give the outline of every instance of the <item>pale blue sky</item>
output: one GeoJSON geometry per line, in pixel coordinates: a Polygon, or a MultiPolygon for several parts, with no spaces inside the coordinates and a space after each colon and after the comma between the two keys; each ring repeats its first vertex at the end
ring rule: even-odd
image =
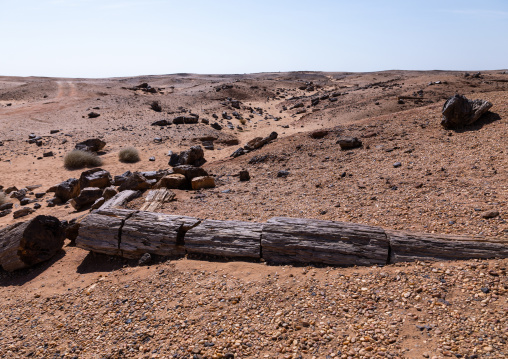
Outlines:
{"type": "Polygon", "coordinates": [[[508,68],[508,0],[461,1],[363,0],[350,1],[314,0],[310,1],[290,0],[208,0],[183,1],[162,0],[0,0],[0,75],[82,77],[104,77],[180,73],[246,73],[308,70],[321,71],[371,71],[395,69],[416,70],[444,69],[457,70],[478,70],[508,68]]]}

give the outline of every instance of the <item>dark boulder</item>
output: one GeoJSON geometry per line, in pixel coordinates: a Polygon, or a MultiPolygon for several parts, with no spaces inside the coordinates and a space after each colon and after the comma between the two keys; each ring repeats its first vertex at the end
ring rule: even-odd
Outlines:
{"type": "Polygon", "coordinates": [[[71,205],[78,211],[88,206],[93,204],[98,198],[102,197],[103,190],[97,187],[88,187],[82,189],[79,196],[71,200],[71,205]]]}
{"type": "Polygon", "coordinates": [[[442,112],[443,116],[441,124],[444,128],[449,129],[460,128],[472,124],[476,121],[493,106],[490,102],[478,99],[476,100],[469,100],[464,96],[458,94],[449,98],[444,104],[442,112]]]}
{"type": "Polygon", "coordinates": [[[79,184],[80,188],[92,187],[96,187],[103,188],[110,186],[112,184],[112,180],[111,176],[109,172],[100,168],[96,168],[82,172],[79,180],[79,184]]]}
{"type": "Polygon", "coordinates": [[[357,148],[362,146],[362,141],[355,137],[346,137],[344,138],[340,138],[337,142],[341,148],[341,150],[347,150],[357,148]]]}
{"type": "Polygon", "coordinates": [[[135,172],[128,176],[126,180],[120,185],[118,189],[120,192],[126,190],[145,190],[151,188],[153,184],[155,184],[157,180],[150,180],[146,179],[143,175],[138,172],[135,172]]]}
{"type": "Polygon", "coordinates": [[[57,185],[55,193],[55,197],[59,198],[64,203],[78,195],[80,191],[79,180],[75,178],[71,178],[57,185]]]}

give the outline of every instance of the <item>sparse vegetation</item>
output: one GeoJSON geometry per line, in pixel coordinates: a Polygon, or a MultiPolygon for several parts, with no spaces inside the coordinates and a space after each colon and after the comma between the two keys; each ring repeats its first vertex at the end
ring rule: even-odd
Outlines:
{"type": "Polygon", "coordinates": [[[153,111],[160,112],[162,111],[162,108],[159,102],[157,101],[153,101],[150,106],[153,111]]]}
{"type": "Polygon", "coordinates": [[[2,205],[6,203],[7,202],[7,198],[4,192],[0,192],[0,205],[2,205]]]}
{"type": "Polygon", "coordinates": [[[96,154],[89,152],[81,150],[73,150],[67,154],[64,158],[64,164],[65,168],[70,169],[77,169],[87,167],[97,167],[102,165],[102,161],[96,154]]]}
{"type": "Polygon", "coordinates": [[[121,162],[128,163],[134,163],[140,161],[139,153],[137,149],[133,147],[127,147],[122,149],[121,149],[119,153],[119,159],[121,162]]]}

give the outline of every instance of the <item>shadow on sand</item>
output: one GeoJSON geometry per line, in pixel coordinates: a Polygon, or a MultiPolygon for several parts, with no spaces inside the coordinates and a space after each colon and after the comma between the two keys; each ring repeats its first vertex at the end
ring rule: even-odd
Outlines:
{"type": "Polygon", "coordinates": [[[55,263],[64,257],[66,253],[64,249],[61,249],[49,260],[38,264],[30,268],[19,270],[12,272],[7,272],[0,269],[0,287],[15,286],[21,286],[31,281],[36,278],[40,275],[55,263]]]}
{"type": "Polygon", "coordinates": [[[489,111],[482,116],[474,123],[472,125],[466,126],[462,128],[455,129],[453,130],[457,133],[461,133],[480,130],[482,128],[486,125],[488,125],[496,121],[502,120],[501,119],[501,117],[496,113],[494,113],[489,111]]]}

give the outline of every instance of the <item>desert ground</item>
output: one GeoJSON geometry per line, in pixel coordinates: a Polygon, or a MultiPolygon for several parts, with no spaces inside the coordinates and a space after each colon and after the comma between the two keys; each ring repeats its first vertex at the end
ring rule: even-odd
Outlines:
{"type": "MultiPolygon", "coordinates": [[[[168,151],[179,152],[213,140],[213,149],[205,149],[205,169],[215,177],[216,188],[197,190],[175,190],[175,200],[164,204],[160,212],[201,218],[261,222],[276,216],[322,219],[374,225],[389,229],[441,234],[454,234],[508,242],[508,71],[501,70],[472,73],[444,71],[390,71],[370,73],[333,73],[305,72],[232,75],[206,75],[184,74],[101,79],[0,77],[0,189],[33,187],[28,196],[41,208],[24,217],[14,219],[11,212],[0,218],[0,228],[44,214],[68,221],[85,216],[89,210],[76,211],[68,202],[50,208],[46,203],[53,195],[45,190],[69,178],[78,178],[83,170],[67,170],[62,159],[78,142],[91,138],[101,138],[107,145],[99,154],[104,168],[114,176],[129,171],[150,171],[169,168],[168,151]],[[440,125],[443,103],[458,92],[470,99],[489,100],[494,107],[473,125],[456,130],[447,130],[440,125]],[[267,136],[275,130],[279,137],[261,148],[235,158],[230,155],[253,138],[267,136]],[[120,148],[134,145],[141,153],[141,161],[127,165],[117,160],[120,148]],[[199,115],[199,123],[157,126],[154,122],[191,114],[199,115]],[[341,136],[359,137],[363,146],[343,152],[336,141],[341,136]],[[250,181],[240,181],[237,174],[248,169],[250,181]],[[30,135],[41,136],[39,144],[29,142],[30,135]],[[162,107],[159,113],[151,108],[154,100],[162,107]]],[[[505,358],[508,354],[507,259],[407,263],[383,266],[346,268],[283,266],[193,258],[172,259],[158,258],[148,266],[138,266],[136,261],[90,253],[66,243],[63,250],[51,261],[11,274],[0,269],[0,356],[9,358],[505,358]]],[[[16,198],[8,198],[16,210],[22,207],[16,198]]],[[[137,198],[130,204],[137,207],[144,199],[137,198]]]]}

